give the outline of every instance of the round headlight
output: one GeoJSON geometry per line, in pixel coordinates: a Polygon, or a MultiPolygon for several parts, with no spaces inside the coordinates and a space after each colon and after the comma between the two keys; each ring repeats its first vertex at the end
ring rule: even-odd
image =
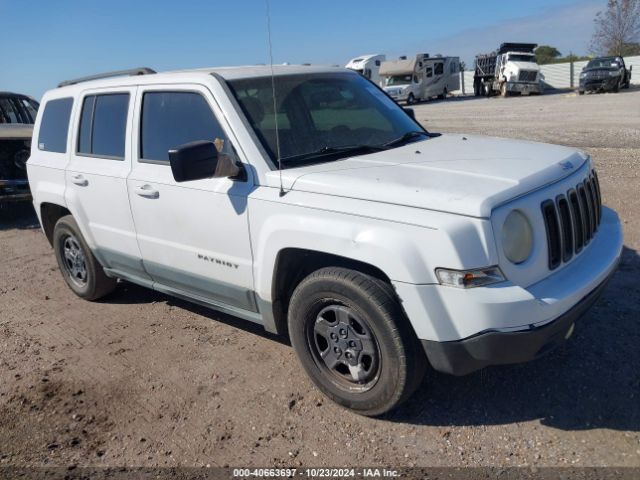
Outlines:
{"type": "Polygon", "coordinates": [[[530,224],[525,215],[517,210],[513,210],[505,219],[502,229],[502,244],[504,253],[508,260],[516,264],[522,263],[528,259],[531,253],[533,246],[533,232],[530,224]]]}

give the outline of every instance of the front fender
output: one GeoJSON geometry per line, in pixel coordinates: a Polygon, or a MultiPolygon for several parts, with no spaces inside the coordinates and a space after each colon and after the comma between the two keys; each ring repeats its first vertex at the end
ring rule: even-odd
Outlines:
{"type": "MultiPolygon", "coordinates": [[[[254,276],[255,290],[261,299],[272,302],[272,284],[274,271],[279,252],[288,248],[297,248],[331,254],[372,265],[382,271],[390,280],[414,284],[436,284],[435,268],[442,267],[463,269],[487,266],[497,260],[494,243],[491,236],[489,221],[405,207],[365,202],[370,212],[374,206],[378,216],[388,218],[374,218],[360,214],[327,210],[328,205],[337,199],[324,197],[323,209],[289,203],[276,203],[269,201],[253,200],[249,209],[251,237],[254,257],[254,276]],[[422,225],[415,223],[420,218],[422,225]]],[[[364,202],[341,198],[337,200],[344,210],[349,210],[364,202]]],[[[284,197],[289,201],[295,201],[305,194],[290,192],[284,197]]]]}

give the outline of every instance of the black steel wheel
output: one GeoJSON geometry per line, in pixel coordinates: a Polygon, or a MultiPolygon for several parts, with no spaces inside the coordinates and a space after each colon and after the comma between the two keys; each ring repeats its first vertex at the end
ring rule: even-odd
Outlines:
{"type": "Polygon", "coordinates": [[[59,246],[60,250],[59,254],[63,260],[62,268],[69,279],[72,282],[79,288],[83,288],[86,286],[88,274],[85,255],[76,236],[72,233],[66,232],[60,237],[59,246]]]}
{"type": "Polygon", "coordinates": [[[291,297],[288,314],[288,324],[291,341],[302,366],[319,389],[337,403],[364,415],[380,415],[396,407],[409,397],[420,383],[427,365],[426,356],[390,285],[376,278],[357,271],[339,267],[327,267],[314,272],[301,281],[291,297]]]}
{"type": "Polygon", "coordinates": [[[317,365],[333,378],[336,383],[348,389],[353,388],[365,390],[371,388],[379,376],[380,366],[380,354],[376,338],[366,320],[350,307],[335,303],[323,308],[318,314],[315,322],[307,322],[307,339],[309,343],[309,349],[317,365]]]}
{"type": "Polygon", "coordinates": [[[105,273],[103,268],[94,256],[83,237],[77,224],[71,215],[59,219],[54,227],[53,238],[53,245],[56,258],[63,277],[69,287],[80,297],[89,300],[95,300],[104,296],[113,291],[116,285],[116,279],[108,277],[105,273]]]}

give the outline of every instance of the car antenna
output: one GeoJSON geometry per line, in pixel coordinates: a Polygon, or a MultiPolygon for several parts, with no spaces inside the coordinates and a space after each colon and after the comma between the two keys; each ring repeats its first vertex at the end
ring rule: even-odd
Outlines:
{"type": "Polygon", "coordinates": [[[276,148],[277,162],[279,174],[279,188],[280,186],[279,196],[283,197],[286,193],[283,187],[280,145],[278,122],[277,105],[274,70],[273,69],[272,38],[271,33],[270,1],[269,0],[265,0],[266,8],[266,14],[268,38],[269,53],[273,104],[276,144],[276,148]]]}

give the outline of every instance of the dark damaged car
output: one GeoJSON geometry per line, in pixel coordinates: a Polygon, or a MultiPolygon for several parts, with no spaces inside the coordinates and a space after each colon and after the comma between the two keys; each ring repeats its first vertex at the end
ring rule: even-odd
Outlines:
{"type": "Polygon", "coordinates": [[[631,79],[631,67],[627,69],[623,58],[618,56],[608,56],[595,58],[589,61],[582,71],[580,76],[579,95],[589,91],[608,92],[617,92],[623,88],[629,88],[631,79]]]}
{"type": "Polygon", "coordinates": [[[26,163],[29,157],[33,127],[39,105],[33,98],[24,95],[5,92],[0,92],[0,204],[11,201],[29,200],[31,197],[27,178],[26,163]]]}

